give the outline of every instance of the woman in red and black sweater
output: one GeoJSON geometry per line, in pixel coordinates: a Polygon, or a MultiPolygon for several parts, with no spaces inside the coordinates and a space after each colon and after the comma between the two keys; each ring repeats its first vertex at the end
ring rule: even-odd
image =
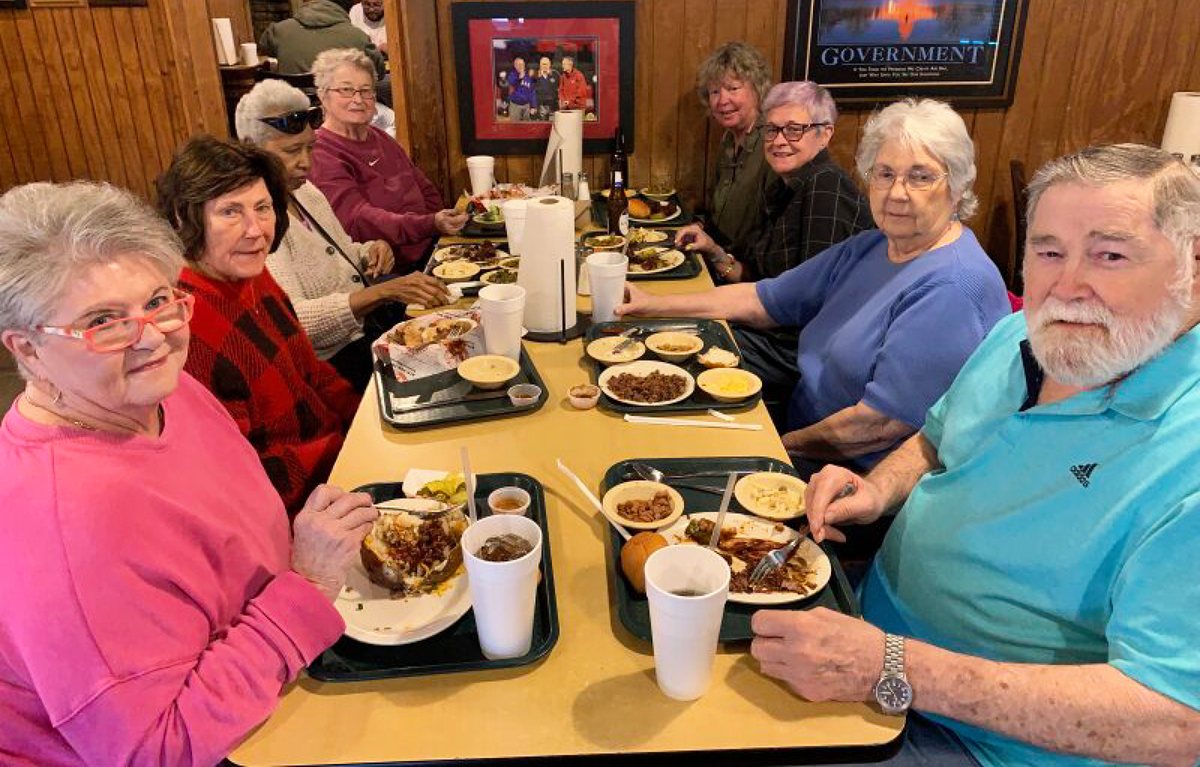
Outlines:
{"type": "Polygon", "coordinates": [[[270,154],[253,147],[202,136],[190,140],[174,157],[170,166],[158,181],[159,207],[181,236],[187,261],[178,285],[195,296],[195,310],[191,325],[192,342],[185,369],[207,386],[228,410],[258,454],[269,477],[291,514],[297,512],[313,488],[327,477],[358,404],[358,396],[329,363],[318,360],[286,296],[265,268],[266,257],[287,229],[287,187],[283,170],[270,154]]]}

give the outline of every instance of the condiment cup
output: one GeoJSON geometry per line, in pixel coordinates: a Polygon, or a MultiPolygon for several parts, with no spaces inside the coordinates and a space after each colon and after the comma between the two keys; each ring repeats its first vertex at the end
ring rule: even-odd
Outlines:
{"type": "Polygon", "coordinates": [[[534,384],[518,384],[509,388],[507,393],[513,405],[517,407],[529,406],[537,402],[542,393],[542,388],[534,384]]]}
{"type": "Polygon", "coordinates": [[[529,493],[521,488],[509,486],[497,489],[489,494],[487,501],[489,507],[494,514],[513,515],[525,515],[529,507],[531,500],[529,493]],[[502,508],[505,501],[519,503],[513,508],[502,508]]]}
{"type": "Polygon", "coordinates": [[[571,387],[568,393],[570,402],[573,407],[577,409],[584,410],[594,408],[598,401],[600,394],[600,388],[589,384],[571,387]]]}

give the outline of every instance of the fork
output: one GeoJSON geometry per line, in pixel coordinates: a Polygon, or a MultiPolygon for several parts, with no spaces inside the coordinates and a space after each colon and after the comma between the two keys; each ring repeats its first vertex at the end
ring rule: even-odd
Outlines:
{"type": "Polygon", "coordinates": [[[797,532],[797,536],[785,545],[769,552],[760,559],[751,572],[749,579],[749,585],[755,585],[784,566],[788,559],[807,535],[807,523],[803,523],[797,532]]]}

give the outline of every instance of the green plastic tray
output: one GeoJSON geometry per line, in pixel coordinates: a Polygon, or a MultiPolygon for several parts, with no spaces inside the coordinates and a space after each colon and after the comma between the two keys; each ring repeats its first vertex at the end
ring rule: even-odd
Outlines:
{"type": "MultiPolygon", "coordinates": [[[[476,504],[482,516],[489,514],[486,500],[489,493],[501,487],[516,486],[528,491],[532,499],[527,516],[539,524],[543,532],[541,571],[544,575],[537,588],[532,644],[529,653],[517,658],[498,660],[485,659],[479,647],[473,613],[469,612],[448,629],[428,639],[402,646],[376,646],[343,637],[309,666],[308,675],[321,681],[344,682],[429,675],[522,666],[532,663],[549,653],[559,638],[559,626],[543,485],[534,478],[520,473],[495,473],[477,475],[476,504]]],[[[355,489],[370,494],[376,504],[403,496],[399,482],[369,484],[355,489]]]]}
{"type": "MultiPolygon", "coordinates": [[[[764,457],[721,457],[717,458],[656,458],[632,459],[614,464],[605,474],[602,491],[625,481],[630,463],[635,460],[647,463],[667,473],[682,473],[698,471],[774,471],[797,475],[791,464],[764,457]]],[[[651,630],[647,598],[633,589],[620,571],[620,551],[624,541],[614,529],[610,536],[610,556],[607,566],[611,593],[615,596],[615,606],[620,622],[633,635],[646,641],[651,641],[651,630]]],[[[770,609],[801,610],[822,606],[856,617],[860,615],[859,605],[836,555],[826,542],[822,547],[830,559],[833,571],[829,584],[822,590],[804,600],[776,606],[770,609]]],[[[721,642],[736,642],[750,640],[754,635],[750,628],[750,618],[761,606],[728,603],[722,621],[719,637],[721,642]]],[[[718,495],[677,487],[684,499],[686,511],[716,511],[721,503],[718,495]]],[[[724,487],[719,478],[680,480],[689,483],[724,487]]],[[[745,512],[734,500],[731,511],[745,512]]]]}
{"type": "MultiPolygon", "coordinates": [[[[705,319],[660,319],[601,323],[590,327],[585,337],[584,346],[599,337],[611,335],[634,325],[651,330],[643,336],[652,334],[657,327],[694,323],[700,336],[704,342],[703,352],[714,346],[720,347],[740,356],[740,352],[729,330],[717,321],[705,319]]],[[[761,400],[761,392],[739,402],[720,402],[698,388],[684,401],[669,405],[631,405],[616,401],[602,393],[599,404],[612,412],[648,415],[672,413],[704,412],[710,409],[723,410],[747,410],[761,400]]],[[[694,355],[682,363],[673,363],[685,369],[694,377],[705,370],[694,355]]],[[[604,366],[584,353],[585,358],[592,368],[593,383],[597,381],[604,366]]],[[[659,359],[648,350],[641,359],[652,360],[659,359]]]]}

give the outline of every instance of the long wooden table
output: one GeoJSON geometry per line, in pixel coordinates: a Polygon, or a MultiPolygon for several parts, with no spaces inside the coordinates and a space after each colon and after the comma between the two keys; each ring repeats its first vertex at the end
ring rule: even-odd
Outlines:
{"type": "MultiPolygon", "coordinates": [[[[606,575],[612,565],[606,524],[554,465],[560,457],[596,490],[607,467],[628,458],[682,456],[787,456],[763,406],[736,415],[738,421],[764,425],[759,432],[628,424],[605,410],[575,411],[566,399],[569,386],[589,381],[580,342],[525,344],[549,388],[549,402],[531,415],[404,433],[382,424],[373,392],[364,397],[330,480],[346,489],[371,482],[400,480],[409,467],[455,469],[461,445],[468,445],[476,472],[524,472],[545,485],[561,635],[555,648],[540,662],[520,668],[358,683],[321,683],[305,677],[287,690],[277,711],[234,752],[230,759],[240,765],[332,764],[643,753],[769,749],[847,748],[882,752],[901,732],[904,719],[886,716],[864,704],[815,704],[802,701],[781,685],[761,675],[745,644],[720,647],[712,688],[699,700],[685,704],[669,699],[656,688],[651,645],[630,635],[616,618],[606,575]]],[[[712,285],[705,273],[689,281],[640,283],[649,291],[661,293],[692,292],[712,285]]],[[[806,752],[792,752],[784,757],[802,762],[806,752]]],[[[730,763],[743,764],[742,755],[730,754],[730,763]]]]}

